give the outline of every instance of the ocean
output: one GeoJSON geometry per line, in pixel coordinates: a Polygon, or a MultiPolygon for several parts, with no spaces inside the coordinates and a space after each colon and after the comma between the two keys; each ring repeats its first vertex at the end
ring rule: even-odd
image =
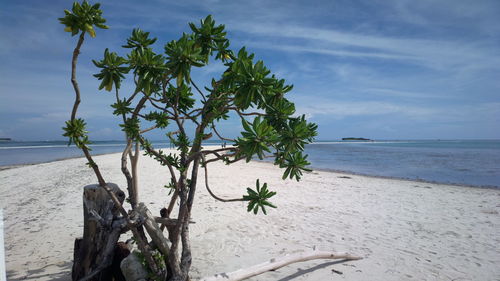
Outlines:
{"type": "MultiPolygon", "coordinates": [[[[500,188],[500,140],[395,140],[380,141],[359,142],[353,141],[321,141],[306,146],[306,152],[312,168],[352,173],[365,175],[409,179],[443,183],[500,188]]],[[[0,141],[0,166],[31,164],[83,156],[82,152],[74,146],[68,146],[65,141],[33,142],[0,141]]],[[[91,145],[93,155],[110,153],[121,152],[125,145],[123,141],[99,141],[91,145]]],[[[168,142],[153,142],[153,146],[158,148],[171,146],[168,142]]]]}
{"type": "MultiPolygon", "coordinates": [[[[28,141],[24,142],[18,141],[0,141],[0,166],[20,165],[27,164],[33,164],[84,156],[82,151],[73,145],[68,146],[67,141],[28,141]]],[[[111,153],[122,152],[125,147],[125,141],[96,141],[90,145],[92,155],[106,154],[111,153]]],[[[153,147],[169,147],[171,143],[167,142],[153,142],[153,147]]]]}
{"type": "Polygon", "coordinates": [[[390,177],[443,183],[500,188],[500,140],[409,140],[403,141],[346,142],[320,142],[306,146],[306,151],[309,155],[308,160],[317,168],[374,176],[390,177]]]}

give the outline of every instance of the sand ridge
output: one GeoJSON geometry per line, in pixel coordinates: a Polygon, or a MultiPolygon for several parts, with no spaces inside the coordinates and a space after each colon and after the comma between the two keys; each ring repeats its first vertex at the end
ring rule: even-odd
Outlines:
{"type": "MultiPolygon", "coordinates": [[[[228,166],[218,162],[209,166],[209,185],[217,195],[228,198],[241,197],[247,188],[255,186],[255,179],[259,178],[279,194],[271,200],[279,207],[269,211],[267,216],[247,213],[245,203],[222,203],[214,200],[204,188],[204,171],[200,171],[198,190],[192,217],[195,222],[191,228],[193,263],[192,274],[194,278],[256,264],[277,256],[314,249],[340,251],[365,257],[365,259],[341,264],[323,260],[299,263],[249,279],[252,280],[500,280],[500,190],[464,187],[391,179],[376,178],[321,171],[305,174],[301,182],[281,180],[282,171],[269,163],[255,162],[245,163],[241,162],[228,166]]],[[[82,233],[82,187],[95,182],[95,177],[82,158],[20,167],[0,171],[0,208],[4,208],[7,276],[9,280],[70,280],[73,240],[82,233]]],[[[158,165],[154,160],[142,157],[140,161],[140,199],[147,204],[152,212],[156,212],[168,202],[168,190],[161,187],[168,182],[168,170],[158,165]]],[[[94,157],[107,181],[116,183],[125,191],[127,183],[120,171],[120,153],[94,157]]]]}

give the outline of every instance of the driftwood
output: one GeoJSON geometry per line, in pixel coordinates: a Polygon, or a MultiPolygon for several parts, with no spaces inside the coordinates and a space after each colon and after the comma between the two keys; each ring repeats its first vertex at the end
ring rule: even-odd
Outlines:
{"type": "MultiPolygon", "coordinates": [[[[168,226],[176,226],[178,223],[178,219],[169,218],[155,217],[154,216],[154,221],[157,223],[168,226]]],[[[193,221],[188,222],[191,224],[192,224],[196,223],[193,221]]]]}
{"type": "Polygon", "coordinates": [[[346,253],[338,253],[323,251],[311,251],[302,253],[283,256],[284,257],[274,258],[266,262],[242,269],[227,273],[221,273],[200,279],[199,281],[237,281],[242,280],[270,271],[280,268],[293,263],[307,261],[317,259],[338,259],[347,261],[363,259],[361,257],[357,257],[346,253]]]}
{"type": "MultiPolygon", "coordinates": [[[[83,237],[75,240],[74,257],[74,261],[72,269],[72,280],[101,280],[103,276],[110,276],[110,267],[113,261],[114,251],[123,228],[127,222],[121,217],[119,212],[105,189],[98,185],[85,185],[83,195],[84,226],[83,237]]],[[[118,186],[112,183],[107,183],[107,185],[122,204],[125,196],[118,186]]]]}
{"type": "Polygon", "coordinates": [[[159,225],[155,222],[155,218],[152,215],[147,208],[144,203],[140,203],[136,209],[136,210],[144,219],[144,226],[147,232],[151,238],[153,242],[163,255],[168,256],[170,249],[169,243],[167,239],[163,234],[161,230],[159,225]]]}

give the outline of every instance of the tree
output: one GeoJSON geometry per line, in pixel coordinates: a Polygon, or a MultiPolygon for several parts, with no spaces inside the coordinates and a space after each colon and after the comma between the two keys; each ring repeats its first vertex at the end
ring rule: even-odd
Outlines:
{"type": "MultiPolygon", "coordinates": [[[[81,99],[80,89],[76,77],[76,66],[81,47],[87,33],[92,37],[96,37],[95,28],[108,29],[105,24],[106,20],[101,15],[100,4],[90,5],[86,0],[80,4],[76,2],[73,3],[72,11],[64,10],[65,16],[59,19],[60,23],[65,25],[65,31],[70,32],[72,36],[79,35],[77,43],[72,55],[71,81],[75,94],[75,100],[71,114],[71,118],[66,122],[63,135],[69,137],[69,144],[73,143],[82,150],[87,160],[87,165],[92,168],[98,180],[98,184],[107,194],[114,205],[107,204],[106,200],[96,200],[92,203],[99,202],[105,210],[99,214],[87,206],[84,198],[84,238],[75,240],[75,259],[72,272],[72,279],[90,280],[103,270],[111,265],[113,257],[113,250],[120,233],[125,229],[129,229],[133,234],[139,248],[148,262],[153,266],[153,258],[149,251],[142,228],[138,226],[136,222],[131,220],[129,215],[122,205],[124,195],[117,187],[106,183],[96,163],[91,156],[89,146],[90,142],[86,130],[86,122],[76,116],[81,99]],[[100,214],[112,215],[112,219],[104,220],[100,214]],[[122,217],[117,220],[116,208],[122,217]],[[92,217],[93,221],[88,218],[92,217]]],[[[95,189],[90,189],[92,193],[95,189]]]]}
{"type": "MultiPolygon", "coordinates": [[[[65,135],[83,151],[96,175],[100,186],[104,188],[125,221],[123,228],[131,230],[152,276],[159,280],[188,280],[192,258],[190,248],[189,227],[200,167],[205,170],[207,191],[216,199],[223,202],[248,201],[247,210],[256,214],[261,211],[266,215],[268,208],[277,208],[269,201],[275,194],[257,179],[255,188],[247,188],[247,194],[235,199],[221,199],[208,186],[208,169],[211,162],[222,161],[228,165],[240,161],[249,161],[254,158],[273,157],[275,164],[284,169],[283,178],[299,180],[309,164],[303,152],[305,144],[312,142],[316,134],[317,125],[307,121],[305,116],[295,116],[295,105],[285,97],[293,87],[277,77],[260,61],[255,61],[253,54],[242,48],[236,53],[232,51],[223,25],[217,25],[210,15],[196,24],[190,23],[191,32],[164,44],[164,53],[157,53],[152,48],[158,39],[150,37],[150,33],[135,28],[123,47],[129,52],[123,57],[106,49],[102,59],[92,61],[100,71],[94,75],[100,82],[99,88],[114,93],[116,101],[113,105],[114,113],[123,120],[120,125],[126,136],[127,144],[122,156],[122,171],[127,180],[128,198],[132,211],[128,212],[103,178],[89,151],[89,142],[84,120],[76,117],[80,95],[75,73],[78,54],[86,33],[95,38],[95,28],[106,28],[99,4],[91,5],[85,1],[81,4],[75,3],[72,11],[65,10],[66,15],[59,20],[73,36],[79,35],[72,62],[72,82],[77,95],[70,120],[66,122],[65,135]],[[166,167],[171,178],[165,186],[171,190],[170,204],[161,211],[161,218],[155,218],[139,200],[137,165],[140,149],[166,167]],[[221,63],[225,68],[224,73],[202,88],[191,77],[191,69],[205,67],[210,63],[221,63]],[[144,134],[152,130],[163,130],[178,152],[169,154],[154,148],[144,134]],[[218,129],[228,118],[240,118],[243,129],[241,135],[234,139],[223,137],[218,129]],[[211,138],[217,138],[232,145],[220,148],[203,148],[203,142],[211,138]],[[127,95],[120,93],[122,81],[128,77],[134,80],[135,90],[127,95]],[[170,218],[178,200],[177,218],[170,218]],[[153,240],[149,243],[143,229],[153,240]],[[163,234],[164,227],[168,232],[168,240],[163,234]],[[128,168],[128,160],[131,160],[131,173],[128,168]],[[160,230],[156,222],[162,223],[160,230]],[[192,133],[187,128],[194,128],[192,133]]],[[[87,270],[86,275],[92,277],[103,268],[95,266],[87,270]]]]}

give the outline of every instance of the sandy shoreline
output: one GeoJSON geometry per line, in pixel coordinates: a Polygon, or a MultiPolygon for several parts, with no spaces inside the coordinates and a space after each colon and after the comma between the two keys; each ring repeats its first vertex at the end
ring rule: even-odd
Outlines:
{"type": "MultiPolygon", "coordinates": [[[[457,183],[443,182],[433,181],[422,179],[418,179],[395,177],[390,176],[372,175],[366,174],[349,171],[338,170],[334,169],[316,168],[312,167],[314,171],[330,172],[332,173],[343,174],[346,176],[360,176],[364,177],[380,179],[399,180],[411,181],[426,184],[424,183],[443,185],[448,185],[464,187],[471,188],[494,189],[498,190],[500,186],[484,185],[470,185],[457,183]]],[[[36,163],[22,164],[10,165],[6,165],[0,166],[0,171],[9,169],[35,165],[44,164],[73,159],[83,159],[83,156],[76,156],[72,157],[69,157],[36,163]]],[[[120,153],[115,152],[111,153],[92,154],[93,157],[105,155],[118,154],[122,154],[120,153]]],[[[271,163],[271,161],[258,160],[252,160],[252,161],[264,163],[271,163]]],[[[159,148],[166,151],[170,149],[163,148],[159,148]]]]}
{"type": "MultiPolygon", "coordinates": [[[[276,256],[313,249],[344,251],[363,256],[364,260],[340,264],[323,261],[300,263],[250,279],[253,280],[500,280],[500,189],[476,188],[321,171],[306,174],[301,182],[281,180],[281,171],[268,163],[252,162],[232,165],[215,164],[209,167],[211,188],[221,197],[239,197],[259,178],[278,193],[273,202],[279,207],[265,216],[246,213],[245,203],[220,203],[210,197],[204,188],[203,176],[200,181],[193,214],[194,224],[191,231],[194,258],[192,276],[198,277],[218,272],[229,271],[264,261],[276,256]]],[[[81,194],[83,186],[95,182],[94,176],[81,157],[45,163],[0,170],[0,208],[4,208],[7,275],[9,280],[70,280],[73,242],[82,232],[82,209],[81,194]]],[[[143,157],[140,161],[140,198],[153,211],[158,211],[168,200],[168,191],[161,187],[167,182],[169,172],[151,159],[143,157]]],[[[126,182],[119,169],[119,152],[95,157],[107,181],[119,184],[125,191],[126,182]]]]}

